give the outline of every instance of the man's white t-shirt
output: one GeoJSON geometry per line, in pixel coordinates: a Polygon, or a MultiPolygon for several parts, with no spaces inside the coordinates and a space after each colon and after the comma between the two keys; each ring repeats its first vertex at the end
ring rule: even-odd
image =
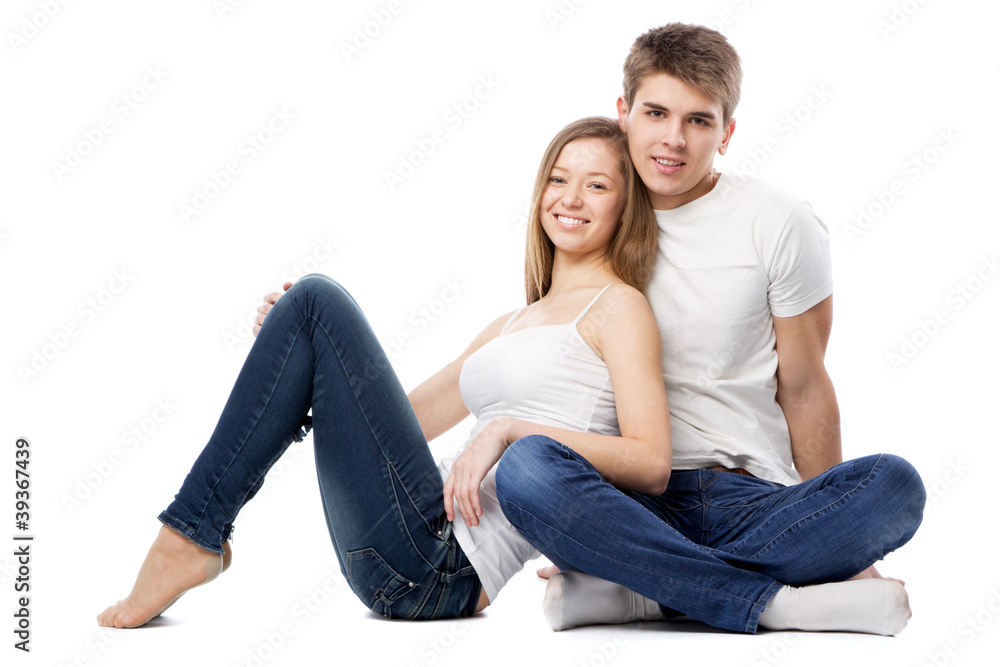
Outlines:
{"type": "Polygon", "coordinates": [[[664,375],[670,409],[674,470],[714,467],[743,468],[760,478],[787,485],[801,481],[793,466],[789,429],[776,398],[777,355],[772,317],[792,317],[804,312],[833,293],[828,229],[807,203],[753,178],[739,184],[723,173],[710,193],[675,209],[655,212],[659,228],[657,265],[647,293],[662,336],[664,375]]]}

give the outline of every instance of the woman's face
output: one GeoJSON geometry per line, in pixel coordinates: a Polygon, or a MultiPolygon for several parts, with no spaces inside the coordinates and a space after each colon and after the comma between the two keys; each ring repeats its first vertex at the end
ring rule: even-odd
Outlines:
{"type": "Polygon", "coordinates": [[[575,139],[564,146],[555,161],[541,199],[541,222],[544,230],[557,249],[571,253],[604,254],[620,222],[625,199],[625,184],[619,168],[620,161],[616,153],[604,140],[596,138],[575,139]]]}

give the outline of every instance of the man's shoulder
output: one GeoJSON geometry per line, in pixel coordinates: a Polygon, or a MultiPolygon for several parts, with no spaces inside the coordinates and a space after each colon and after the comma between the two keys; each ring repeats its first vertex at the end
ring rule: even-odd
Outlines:
{"type": "Polygon", "coordinates": [[[723,173],[715,187],[719,189],[720,201],[737,201],[742,204],[753,203],[762,207],[780,210],[789,210],[800,204],[806,203],[804,199],[761,179],[737,174],[723,173]]]}
{"type": "Polygon", "coordinates": [[[790,225],[811,224],[818,219],[809,203],[804,199],[763,180],[751,177],[723,174],[716,186],[720,188],[719,197],[720,205],[726,208],[732,217],[744,219],[750,228],[766,235],[779,234],[790,225]]]}

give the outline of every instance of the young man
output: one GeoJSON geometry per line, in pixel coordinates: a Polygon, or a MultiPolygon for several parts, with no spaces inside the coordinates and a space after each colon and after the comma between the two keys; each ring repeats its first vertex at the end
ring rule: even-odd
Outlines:
{"type": "Polygon", "coordinates": [[[563,572],[550,578],[544,606],[552,628],[659,618],[678,612],[728,630],[755,632],[759,625],[772,629],[839,630],[894,634],[902,630],[911,614],[901,583],[880,578],[872,564],[911,538],[922,518],[926,492],[914,468],[896,456],[876,455],[842,463],[837,401],[823,361],[832,321],[832,286],[827,229],[806,203],[750,178],[738,183],[712,169],[715,153],[724,154],[735,129],[734,117],[742,75],[737,53],[721,34],[700,26],[669,24],[638,37],[625,63],[624,93],[618,101],[618,118],[628,135],[632,159],[650,193],[660,227],[658,265],[647,294],[661,328],[665,380],[670,407],[674,473],[661,496],[619,491],[581,456],[549,438],[534,435],[511,445],[497,471],[498,498],[510,522],[563,572]]]}

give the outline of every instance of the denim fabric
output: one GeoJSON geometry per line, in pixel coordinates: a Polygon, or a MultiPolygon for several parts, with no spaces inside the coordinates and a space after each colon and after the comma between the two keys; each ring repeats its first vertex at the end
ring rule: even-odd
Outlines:
{"type": "Polygon", "coordinates": [[[482,585],[454,536],[444,513],[442,479],[406,395],[361,310],[342,286],[326,276],[311,273],[294,284],[269,312],[238,377],[213,434],[170,506],[159,519],[206,549],[221,552],[238,512],[260,487],[267,472],[294,439],[300,440],[312,425],[318,479],[329,532],[345,578],[359,598],[372,610],[387,617],[413,619],[465,616],[474,612],[482,585]]]}
{"type": "Polygon", "coordinates": [[[742,632],[755,633],[760,612],[783,584],[797,586],[848,579],[907,542],[919,526],[926,497],[923,483],[911,465],[897,456],[880,454],[844,462],[813,479],[790,487],[733,473],[709,470],[673,471],[666,492],[659,496],[616,490],[580,455],[548,437],[530,436],[512,444],[500,461],[496,477],[499,502],[506,516],[528,541],[562,569],[578,570],[627,587],[661,604],[666,613],[679,612],[717,627],[742,632]]]}

